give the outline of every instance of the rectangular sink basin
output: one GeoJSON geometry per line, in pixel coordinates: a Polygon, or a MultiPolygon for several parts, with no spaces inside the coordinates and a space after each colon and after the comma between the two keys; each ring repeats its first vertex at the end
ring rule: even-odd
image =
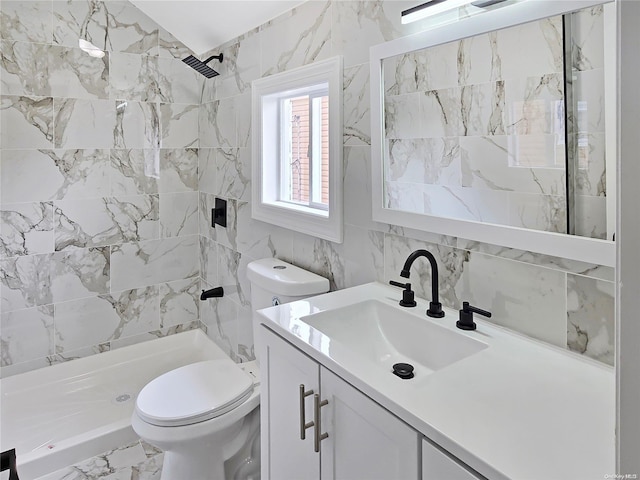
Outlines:
{"type": "Polygon", "coordinates": [[[423,310],[420,315],[375,300],[367,300],[362,302],[302,317],[300,320],[327,336],[331,344],[338,343],[352,354],[369,363],[373,362],[390,371],[394,363],[409,363],[415,366],[415,375],[431,373],[487,348],[486,344],[437,324],[429,319],[423,310]]]}

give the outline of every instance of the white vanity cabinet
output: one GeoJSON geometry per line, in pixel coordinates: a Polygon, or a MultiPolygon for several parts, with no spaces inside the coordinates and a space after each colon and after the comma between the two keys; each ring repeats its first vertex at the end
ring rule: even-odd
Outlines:
{"type": "Polygon", "coordinates": [[[351,479],[419,480],[419,434],[389,412],[340,378],[263,326],[261,331],[263,343],[260,357],[262,376],[261,394],[262,478],[274,480],[302,479],[309,480],[351,479]],[[317,443],[319,452],[315,452],[316,433],[328,435],[317,443]],[[301,428],[305,433],[305,438],[301,440],[301,428]],[[304,424],[315,423],[304,430],[304,424]],[[318,422],[321,430],[315,431],[318,422]]]}
{"type": "Polygon", "coordinates": [[[423,466],[422,473],[422,480],[478,480],[486,478],[471,472],[471,471],[437,446],[427,439],[422,439],[422,462],[423,466]]]}

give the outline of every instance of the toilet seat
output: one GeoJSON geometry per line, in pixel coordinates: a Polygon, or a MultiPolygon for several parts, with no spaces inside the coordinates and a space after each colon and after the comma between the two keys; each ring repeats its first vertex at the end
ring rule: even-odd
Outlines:
{"type": "Polygon", "coordinates": [[[253,392],[253,379],[230,359],[219,359],[194,363],[168,372],[158,377],[146,385],[141,391],[136,401],[136,413],[144,422],[154,425],[167,427],[188,425],[202,422],[225,414],[241,405],[253,392]]]}

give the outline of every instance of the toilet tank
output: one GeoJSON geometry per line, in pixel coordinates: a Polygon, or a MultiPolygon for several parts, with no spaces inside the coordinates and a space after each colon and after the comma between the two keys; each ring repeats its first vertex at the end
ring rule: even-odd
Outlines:
{"type": "Polygon", "coordinates": [[[260,344],[259,331],[260,318],[254,311],[264,308],[303,299],[312,296],[329,292],[329,280],[323,277],[275,258],[267,258],[249,263],[247,267],[247,276],[251,284],[251,301],[253,312],[254,350],[258,360],[259,344],[260,344]]]}

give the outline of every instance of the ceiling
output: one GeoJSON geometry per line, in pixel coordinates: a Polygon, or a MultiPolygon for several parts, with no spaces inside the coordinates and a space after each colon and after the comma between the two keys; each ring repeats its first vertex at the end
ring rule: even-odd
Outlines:
{"type": "Polygon", "coordinates": [[[172,34],[195,53],[199,55],[228,41],[270,20],[304,2],[304,0],[131,0],[133,4],[153,20],[172,34]]]}

